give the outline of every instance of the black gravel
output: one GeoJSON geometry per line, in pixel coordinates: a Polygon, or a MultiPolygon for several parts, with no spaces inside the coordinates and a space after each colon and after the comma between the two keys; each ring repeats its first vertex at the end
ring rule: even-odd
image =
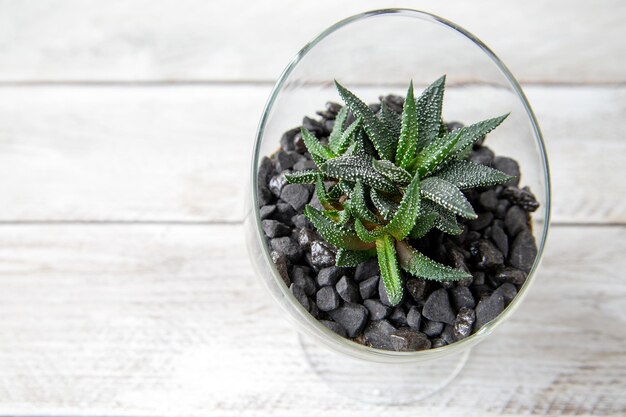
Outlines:
{"type": "MultiPolygon", "coordinates": [[[[441,347],[467,337],[498,316],[517,295],[535,261],[537,250],[530,223],[530,213],[539,208],[536,199],[527,187],[519,188],[521,171],[518,163],[513,159],[496,155],[481,142],[472,149],[470,160],[492,166],[516,178],[504,185],[465,191],[466,196],[478,213],[478,219],[470,222],[459,220],[464,232],[457,236],[446,235],[436,230],[429,232],[424,238],[410,242],[418,249],[433,259],[468,272],[472,278],[456,282],[442,283],[416,278],[402,272],[406,290],[402,302],[397,306],[390,306],[376,259],[371,259],[354,268],[335,267],[336,248],[324,241],[303,214],[306,204],[322,209],[312,186],[286,183],[285,172],[316,168],[297,128],[285,132],[280,140],[281,149],[270,157],[262,158],[258,172],[258,200],[263,229],[273,262],[286,285],[300,304],[326,327],[339,335],[376,348],[401,351],[410,351],[441,347]]],[[[327,102],[326,108],[318,113],[319,119],[305,118],[302,124],[323,141],[329,134],[341,105],[327,102]]],[[[392,110],[401,112],[404,98],[396,96],[381,97],[392,110]]],[[[447,123],[450,130],[462,127],[459,122],[447,123]]]]}

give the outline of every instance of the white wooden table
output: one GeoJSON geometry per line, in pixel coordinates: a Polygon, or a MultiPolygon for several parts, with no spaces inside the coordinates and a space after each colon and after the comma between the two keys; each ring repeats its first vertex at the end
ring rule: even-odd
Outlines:
{"type": "Polygon", "coordinates": [[[0,415],[229,416],[359,416],[626,415],[626,124],[626,8],[621,0],[490,1],[375,1],[312,2],[250,1],[0,1],[0,415]],[[527,300],[510,321],[473,352],[472,360],[448,389],[414,406],[385,407],[360,404],[334,394],[307,368],[294,333],[260,287],[246,259],[242,229],[242,199],[255,127],[272,84],[284,65],[307,40],[338,19],[371,8],[412,5],[445,16],[474,32],[496,51],[523,83],[546,137],[554,184],[553,228],[541,275],[527,300]]]}

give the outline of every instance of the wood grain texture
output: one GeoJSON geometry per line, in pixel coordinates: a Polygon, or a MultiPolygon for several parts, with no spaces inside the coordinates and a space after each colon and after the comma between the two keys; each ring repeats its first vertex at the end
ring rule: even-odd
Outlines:
{"type": "Polygon", "coordinates": [[[428,2],[381,0],[366,4],[358,0],[302,2],[296,6],[285,0],[267,0],[262,2],[181,0],[153,1],[58,1],[20,2],[5,0],[0,2],[0,82],[152,81],[207,81],[274,80],[299,49],[326,28],[340,19],[375,8],[406,7],[421,9],[443,16],[468,29],[491,47],[523,82],[590,83],[625,83],[626,74],[623,70],[626,54],[625,8],[620,0],[569,0],[543,1],[513,0],[503,4],[496,0],[481,0],[470,2],[459,0],[443,0],[428,2]]]}
{"type": "Polygon", "coordinates": [[[231,416],[290,415],[315,416],[403,416],[427,414],[442,416],[622,415],[626,410],[626,322],[626,284],[624,280],[626,240],[624,227],[555,227],[538,281],[518,312],[489,339],[475,349],[464,371],[446,390],[414,406],[384,407],[357,403],[332,393],[307,367],[295,333],[260,286],[246,261],[242,226],[154,225],[15,225],[0,228],[0,414],[145,415],[231,416]]]}
{"type": "MultiPolygon", "coordinates": [[[[116,87],[5,87],[0,89],[0,175],[0,197],[5,204],[0,204],[0,221],[241,221],[242,205],[257,122],[269,92],[269,86],[238,86],[116,87]]],[[[546,139],[552,169],[554,201],[553,220],[560,223],[626,223],[626,167],[623,163],[626,144],[618,129],[626,109],[626,88],[600,87],[528,87],[526,91],[535,109],[546,139]]],[[[320,107],[329,98],[320,96],[320,107]]],[[[491,103],[480,103],[487,109],[491,103]]]]}

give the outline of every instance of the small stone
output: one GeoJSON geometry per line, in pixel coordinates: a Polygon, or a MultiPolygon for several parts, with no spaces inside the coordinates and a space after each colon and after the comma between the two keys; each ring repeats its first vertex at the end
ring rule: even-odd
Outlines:
{"type": "Polygon", "coordinates": [[[391,335],[396,332],[396,328],[387,321],[385,320],[376,320],[378,321],[373,321],[365,328],[364,335],[364,340],[369,346],[380,349],[393,350],[393,346],[391,342],[391,335]]]}
{"type": "Polygon", "coordinates": [[[432,349],[442,347],[447,345],[447,343],[444,339],[437,337],[439,338],[434,338],[431,343],[431,347],[432,349]]]}
{"type": "Polygon", "coordinates": [[[313,161],[308,159],[302,159],[304,160],[300,160],[293,165],[293,170],[295,171],[310,170],[315,170],[317,167],[313,161]]]}
{"type": "Polygon", "coordinates": [[[466,264],[465,260],[465,256],[462,250],[455,245],[450,244],[446,246],[448,257],[452,265],[455,269],[459,269],[467,273],[470,273],[469,269],[466,264]]]}
{"type": "Polygon", "coordinates": [[[535,240],[530,231],[524,230],[517,235],[511,246],[509,261],[510,265],[527,273],[531,270],[537,255],[537,250],[535,240]]]}
{"type": "Polygon", "coordinates": [[[296,241],[289,237],[278,237],[270,240],[270,245],[273,250],[277,252],[286,256],[288,260],[292,261],[296,261],[301,257],[302,253],[301,249],[296,241]]]}
{"type": "Polygon", "coordinates": [[[393,322],[395,325],[400,326],[404,326],[408,325],[406,315],[404,311],[401,306],[396,306],[392,311],[392,312],[389,316],[389,320],[393,322]]]}
{"type": "Polygon", "coordinates": [[[474,298],[469,288],[467,287],[456,287],[450,290],[450,296],[454,307],[457,311],[463,308],[474,308],[476,303],[474,298]]]}
{"type": "Polygon", "coordinates": [[[298,302],[308,311],[310,311],[311,305],[310,306],[310,301],[306,294],[304,293],[303,289],[296,285],[291,283],[290,290],[298,302]]]}
{"type": "Polygon", "coordinates": [[[399,114],[401,114],[403,110],[404,102],[404,97],[397,95],[390,94],[390,95],[380,97],[380,101],[384,102],[390,109],[399,114]]]}
{"type": "Polygon", "coordinates": [[[325,107],[327,111],[336,115],[340,112],[343,106],[340,104],[333,102],[329,102],[326,102],[325,107]]]}
{"type": "Polygon", "coordinates": [[[368,310],[362,305],[350,303],[345,303],[344,305],[330,312],[332,319],[342,325],[342,326],[346,331],[349,337],[356,337],[363,329],[367,321],[368,314],[368,310]]]}
{"type": "Polygon", "coordinates": [[[450,304],[447,291],[444,289],[439,289],[430,294],[426,302],[422,311],[422,315],[430,320],[449,324],[453,324],[455,319],[455,315],[450,304]]]}
{"type": "Polygon", "coordinates": [[[363,304],[368,309],[369,313],[370,320],[374,321],[376,320],[380,320],[389,316],[392,312],[392,308],[383,304],[379,300],[371,299],[366,299],[363,304]]]}
{"type": "Polygon", "coordinates": [[[408,292],[415,301],[419,301],[424,299],[425,292],[427,287],[427,281],[415,278],[408,278],[406,281],[406,287],[408,292]]]}
{"type": "Polygon", "coordinates": [[[324,111],[316,111],[316,114],[322,117],[325,121],[334,121],[336,114],[326,110],[322,110],[324,111]]]}
{"type": "Polygon", "coordinates": [[[356,303],[361,301],[358,285],[351,279],[346,276],[340,278],[335,287],[339,295],[344,301],[352,303],[356,303]]]}
{"type": "Polygon", "coordinates": [[[307,151],[306,145],[304,141],[300,132],[298,132],[294,138],[294,150],[299,153],[304,155],[307,151]]]}
{"type": "Polygon", "coordinates": [[[498,205],[496,209],[496,217],[499,219],[504,219],[509,208],[510,208],[511,204],[508,200],[499,200],[498,205]]]}
{"type": "Polygon", "coordinates": [[[343,337],[347,337],[347,333],[345,329],[338,323],[333,321],[327,320],[320,320],[321,323],[326,327],[337,334],[343,337]]]}
{"type": "Polygon", "coordinates": [[[385,288],[383,279],[379,279],[378,291],[380,300],[382,303],[388,306],[392,306],[392,304],[389,299],[387,293],[386,288],[385,288]]]}
{"type": "Polygon", "coordinates": [[[265,186],[263,185],[259,185],[258,190],[258,195],[259,205],[262,206],[270,205],[273,202],[274,196],[270,190],[265,186]]]}
{"type": "Polygon", "coordinates": [[[475,311],[476,315],[475,329],[480,329],[484,325],[498,316],[504,310],[504,300],[502,294],[494,293],[493,294],[482,298],[478,304],[475,311]]]}
{"type": "Polygon", "coordinates": [[[479,201],[480,205],[485,209],[489,211],[495,211],[497,207],[499,201],[496,193],[494,189],[490,189],[480,194],[479,201]]]}
{"type": "Polygon", "coordinates": [[[300,159],[296,159],[293,154],[283,151],[281,151],[276,154],[276,161],[275,166],[277,172],[282,172],[289,169],[293,167],[293,165],[300,159]]]}
{"type": "Polygon", "coordinates": [[[481,238],[481,234],[479,232],[475,231],[468,231],[466,235],[466,243],[472,243],[477,241],[481,238]]]}
{"type": "Polygon", "coordinates": [[[517,294],[517,289],[515,285],[511,283],[504,283],[495,290],[493,294],[497,293],[502,295],[505,305],[507,305],[514,299],[517,294]]]}
{"type": "Polygon", "coordinates": [[[510,208],[507,212],[505,219],[505,226],[510,237],[514,237],[523,230],[528,230],[528,216],[526,212],[520,207],[515,205],[510,208]]]}
{"type": "Polygon", "coordinates": [[[259,210],[260,217],[262,220],[266,219],[272,215],[276,210],[276,206],[274,205],[263,205],[259,210]]]}
{"type": "Polygon", "coordinates": [[[480,285],[472,285],[471,288],[473,294],[475,299],[479,299],[479,300],[483,298],[483,296],[493,293],[493,289],[490,285],[484,284],[480,285]]]}
{"type": "Polygon", "coordinates": [[[266,236],[273,238],[277,237],[286,236],[291,233],[291,228],[280,222],[275,220],[269,220],[265,219],[267,220],[262,220],[262,228],[266,236]]]}
{"type": "Polygon", "coordinates": [[[316,296],[316,303],[319,309],[326,312],[334,310],[340,306],[340,300],[339,296],[333,287],[329,286],[325,286],[318,290],[316,296]]]}
{"type": "Polygon", "coordinates": [[[296,134],[300,133],[300,128],[298,127],[299,128],[294,128],[287,131],[283,133],[283,134],[280,141],[281,146],[284,151],[292,151],[295,149],[294,145],[294,141],[296,134]]]}
{"type": "Polygon", "coordinates": [[[500,271],[496,274],[495,278],[498,282],[505,283],[510,283],[516,285],[521,285],[525,282],[527,275],[524,271],[514,268],[510,267],[506,267],[500,271]]]}
{"type": "Polygon", "coordinates": [[[506,157],[496,157],[493,162],[493,167],[505,173],[510,176],[515,177],[505,184],[517,186],[520,180],[520,169],[518,163],[514,160],[510,158],[506,157]]]}
{"type": "Polygon", "coordinates": [[[365,300],[373,297],[377,295],[379,276],[373,276],[359,283],[359,291],[361,298],[365,300]]]}
{"type": "Polygon", "coordinates": [[[317,268],[324,268],[329,267],[335,264],[335,255],[334,251],[330,245],[323,241],[313,241],[310,246],[311,250],[311,264],[317,268]]]}
{"type": "Polygon", "coordinates": [[[281,199],[289,204],[297,211],[301,211],[308,202],[310,198],[310,194],[308,188],[301,184],[286,184],[283,188],[280,194],[281,199]]]}
{"type": "Polygon", "coordinates": [[[294,266],[291,275],[291,279],[292,283],[298,286],[303,289],[307,296],[313,296],[316,291],[316,287],[315,282],[312,277],[308,276],[308,268],[294,266]]]}
{"type": "Polygon", "coordinates": [[[455,342],[456,338],[454,334],[454,326],[449,324],[446,324],[443,330],[440,335],[441,338],[445,340],[447,344],[451,344],[455,342]]]}
{"type": "Polygon", "coordinates": [[[282,172],[272,177],[269,182],[269,188],[273,195],[279,198],[283,189],[288,183],[285,174],[287,172],[282,172]]]}
{"type": "Polygon", "coordinates": [[[327,286],[335,286],[339,279],[345,272],[343,268],[335,266],[330,266],[320,270],[316,278],[317,283],[320,287],[327,286]]]}
{"type": "Polygon", "coordinates": [[[355,281],[360,282],[375,275],[380,276],[380,271],[377,259],[376,258],[372,258],[360,264],[356,267],[354,277],[355,281]]]}
{"type": "Polygon", "coordinates": [[[379,103],[371,103],[367,105],[372,111],[374,113],[379,113],[381,109],[381,104],[379,103]]]}
{"type": "Polygon", "coordinates": [[[423,326],[421,331],[428,336],[431,337],[439,336],[443,330],[445,325],[445,323],[428,320],[423,320],[423,326]]]}
{"type": "Polygon", "coordinates": [[[298,242],[303,249],[304,250],[309,249],[311,244],[314,240],[319,239],[319,235],[314,231],[308,228],[302,228],[298,233],[298,242]]]}
{"type": "Polygon", "coordinates": [[[295,211],[292,206],[286,203],[280,202],[276,204],[276,210],[272,217],[276,220],[288,225],[293,224],[291,219],[295,216],[295,211]]]}
{"type": "Polygon", "coordinates": [[[468,159],[472,162],[488,166],[491,166],[494,158],[494,153],[489,148],[484,146],[480,146],[472,151],[468,159]]]}
{"type": "Polygon", "coordinates": [[[320,317],[320,313],[319,309],[313,300],[309,299],[310,308],[309,312],[314,318],[319,319],[320,317]]]}
{"type": "Polygon", "coordinates": [[[425,334],[408,328],[402,328],[391,334],[390,338],[394,351],[416,351],[428,349],[431,347],[431,342],[425,334]]]}
{"type": "Polygon", "coordinates": [[[288,287],[292,284],[288,273],[288,268],[287,259],[285,255],[280,253],[276,251],[271,251],[270,255],[273,262],[279,274],[285,283],[288,287]]]}
{"type": "Polygon", "coordinates": [[[311,229],[313,227],[311,223],[309,221],[304,214],[295,214],[291,219],[292,222],[294,226],[301,229],[303,228],[307,228],[311,229]]]}
{"type": "Polygon", "coordinates": [[[491,224],[494,218],[493,213],[489,212],[485,212],[481,213],[478,213],[478,217],[476,219],[469,222],[469,226],[471,230],[482,230],[491,224]]]}
{"type": "Polygon", "coordinates": [[[257,179],[258,183],[264,185],[268,183],[270,177],[275,173],[274,169],[274,165],[270,158],[266,157],[262,157],[259,168],[257,172],[257,179]]]}
{"type": "Polygon", "coordinates": [[[407,325],[416,330],[419,330],[421,323],[422,316],[420,311],[419,310],[416,306],[412,306],[409,310],[406,316],[407,325]]]}
{"type": "Polygon", "coordinates": [[[319,137],[324,136],[328,133],[325,128],[323,124],[316,120],[305,116],[303,119],[302,126],[309,131],[319,138],[319,137]]]}
{"type": "Polygon", "coordinates": [[[501,265],[504,263],[504,256],[495,246],[491,241],[485,239],[481,239],[472,245],[472,254],[475,258],[477,267],[481,269],[492,269],[501,265]]]}
{"type": "Polygon", "coordinates": [[[499,225],[494,225],[491,229],[490,237],[498,249],[504,254],[508,254],[509,250],[508,238],[502,227],[498,226],[499,225]]]}
{"type": "Polygon", "coordinates": [[[521,189],[512,186],[508,186],[502,191],[502,196],[510,200],[514,204],[521,206],[525,211],[530,212],[534,212],[538,208],[540,204],[538,203],[534,194],[530,191],[529,187],[525,187],[521,189]]]}
{"type": "Polygon", "coordinates": [[[318,210],[324,210],[323,206],[322,206],[316,193],[313,193],[313,195],[309,203],[312,207],[318,210]]]}
{"type": "Polygon", "coordinates": [[[456,317],[453,329],[453,333],[456,340],[462,339],[470,335],[472,330],[473,325],[475,321],[475,311],[470,308],[465,307],[461,308],[456,317]]]}

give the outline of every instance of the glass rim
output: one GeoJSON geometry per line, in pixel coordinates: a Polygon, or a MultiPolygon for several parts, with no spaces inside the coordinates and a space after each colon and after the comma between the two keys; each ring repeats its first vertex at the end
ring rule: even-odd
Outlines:
{"type": "Polygon", "coordinates": [[[473,346],[488,336],[517,309],[525,297],[536,278],[536,274],[542,259],[550,225],[551,207],[551,182],[546,149],[542,134],[533,111],[518,82],[503,62],[497,57],[493,51],[474,35],[451,21],[427,12],[408,8],[388,8],[363,12],[341,20],[327,28],[301,49],[282,72],[275,84],[265,105],[257,130],[252,158],[251,176],[252,192],[252,221],[256,230],[255,234],[262,249],[263,256],[284,298],[292,304],[293,309],[288,311],[288,316],[298,329],[334,350],[357,358],[379,362],[419,362],[455,353],[473,346]],[[351,23],[385,15],[389,16],[396,15],[415,18],[445,27],[468,39],[485,53],[500,71],[523,106],[530,122],[543,167],[545,196],[543,229],[539,237],[536,257],[524,283],[517,294],[503,312],[468,337],[445,346],[412,352],[399,352],[375,348],[363,345],[338,335],[327,328],[307,311],[295,298],[284,283],[271,259],[270,251],[263,237],[263,233],[258,205],[258,178],[257,174],[262,140],[269,114],[279,93],[289,76],[305,55],[322,40],[351,23]]]}

